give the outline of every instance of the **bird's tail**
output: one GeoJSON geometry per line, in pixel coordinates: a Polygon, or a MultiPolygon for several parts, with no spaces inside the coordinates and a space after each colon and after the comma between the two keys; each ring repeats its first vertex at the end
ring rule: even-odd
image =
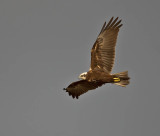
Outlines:
{"type": "Polygon", "coordinates": [[[118,73],[112,75],[115,77],[113,78],[114,80],[114,84],[124,87],[129,84],[129,80],[130,78],[128,76],[128,71],[125,71],[123,72],[118,73]]]}

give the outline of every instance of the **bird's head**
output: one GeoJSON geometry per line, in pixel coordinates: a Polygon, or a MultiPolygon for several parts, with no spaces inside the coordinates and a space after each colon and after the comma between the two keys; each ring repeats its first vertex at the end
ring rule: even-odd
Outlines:
{"type": "Polygon", "coordinates": [[[79,79],[87,80],[86,79],[87,72],[83,72],[85,73],[81,73],[79,76],[79,79]]]}

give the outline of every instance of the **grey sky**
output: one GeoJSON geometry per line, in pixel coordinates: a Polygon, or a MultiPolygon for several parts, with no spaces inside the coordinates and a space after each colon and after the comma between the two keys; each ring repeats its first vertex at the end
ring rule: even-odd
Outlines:
{"type": "Polygon", "coordinates": [[[160,77],[160,36],[160,17],[159,0],[154,0],[150,1],[146,0],[133,1],[125,0],[80,0],[44,0],[1,0],[0,3],[0,95],[0,135],[3,136],[107,136],[156,136],[160,135],[160,91],[159,87],[160,77]],[[113,73],[122,72],[128,69],[131,80],[131,84],[125,88],[120,87],[115,85],[107,84],[95,90],[90,91],[82,96],[77,100],[73,99],[61,89],[68,86],[71,82],[76,81],[80,73],[88,71],[90,63],[90,50],[104,22],[109,20],[112,16],[119,16],[122,20],[123,26],[120,30],[116,50],[116,59],[113,73]]]}

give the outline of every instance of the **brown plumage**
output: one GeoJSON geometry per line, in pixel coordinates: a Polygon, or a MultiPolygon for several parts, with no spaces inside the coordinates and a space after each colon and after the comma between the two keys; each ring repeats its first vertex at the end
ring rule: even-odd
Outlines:
{"type": "Polygon", "coordinates": [[[64,90],[66,90],[66,93],[67,91],[70,96],[71,94],[74,99],[76,97],[78,100],[78,97],[84,93],[85,93],[89,90],[92,90],[97,88],[98,87],[102,86],[102,85],[106,83],[98,81],[96,82],[90,82],[86,80],[79,80],[81,81],[74,82],[69,85],[66,89],[64,87],[64,90]]]}
{"type": "Polygon", "coordinates": [[[118,17],[114,20],[113,16],[108,23],[106,26],[106,21],[104,24],[97,39],[94,44],[91,51],[91,63],[89,71],[87,73],[83,73],[78,77],[82,79],[84,79],[79,81],[71,83],[66,89],[64,88],[69,94],[70,96],[71,94],[74,99],[76,97],[78,100],[78,97],[89,90],[92,90],[97,88],[101,86],[106,83],[113,83],[124,87],[129,84],[129,82],[128,71],[122,72],[115,74],[110,74],[112,70],[115,58],[115,49],[118,33],[121,26],[122,26],[121,21],[120,19],[118,22],[118,17]]]}
{"type": "Polygon", "coordinates": [[[112,69],[114,63],[115,55],[115,48],[118,34],[119,30],[120,27],[122,26],[121,21],[121,20],[116,23],[117,19],[118,21],[118,16],[112,23],[113,18],[114,17],[112,17],[107,25],[108,26],[104,26],[106,25],[106,22],[105,22],[99,35],[96,41],[93,46],[92,50],[91,51],[91,67],[92,71],[95,67],[99,66],[102,69],[104,69],[108,71],[110,73],[112,69]]]}

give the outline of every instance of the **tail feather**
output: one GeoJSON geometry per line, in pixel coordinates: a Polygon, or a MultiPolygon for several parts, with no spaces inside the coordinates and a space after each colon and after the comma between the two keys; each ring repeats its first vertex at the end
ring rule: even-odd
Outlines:
{"type": "Polygon", "coordinates": [[[120,81],[115,83],[114,84],[124,87],[130,83],[129,80],[130,78],[128,76],[128,71],[123,71],[125,72],[122,72],[114,74],[114,76],[120,78],[120,81]]]}

